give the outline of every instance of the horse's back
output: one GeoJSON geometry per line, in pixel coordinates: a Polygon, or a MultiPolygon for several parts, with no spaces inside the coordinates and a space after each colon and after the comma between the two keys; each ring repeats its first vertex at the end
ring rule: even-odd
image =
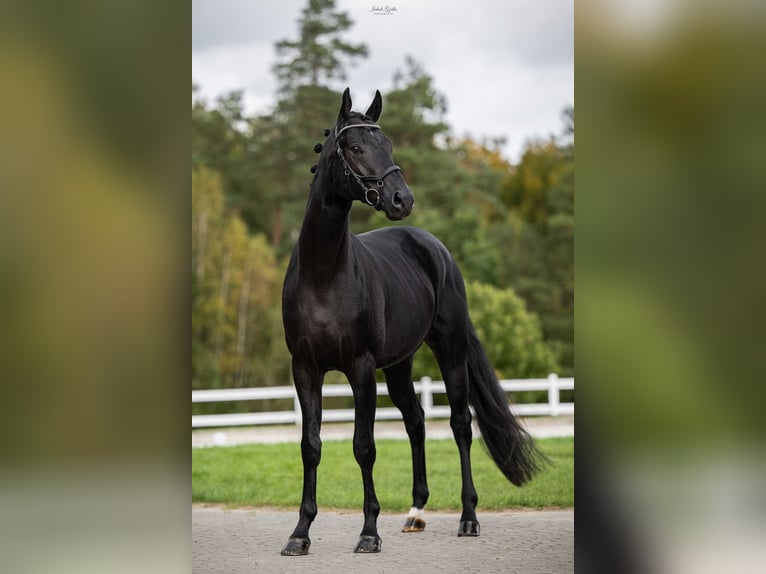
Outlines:
{"type": "Polygon", "coordinates": [[[400,226],[381,229],[359,235],[358,239],[365,246],[368,256],[374,261],[386,285],[387,299],[393,301],[400,299],[408,300],[412,308],[419,307],[428,308],[432,320],[445,302],[449,302],[453,310],[457,312],[456,304],[467,313],[465,290],[462,276],[456,263],[447,248],[431,233],[415,227],[400,226]],[[412,299],[424,291],[428,291],[428,305],[422,297],[416,302],[412,299]]]}
{"type": "Polygon", "coordinates": [[[384,267],[384,275],[394,281],[410,282],[416,277],[425,276],[436,289],[445,279],[460,275],[458,268],[447,248],[432,234],[419,228],[406,226],[383,228],[358,235],[358,239],[376,263],[384,267]]]}
{"type": "Polygon", "coordinates": [[[382,228],[360,234],[356,236],[364,245],[378,256],[386,254],[395,256],[399,254],[410,257],[416,257],[423,265],[450,265],[454,263],[449,252],[439,239],[429,232],[419,228],[410,226],[398,226],[382,228]]]}

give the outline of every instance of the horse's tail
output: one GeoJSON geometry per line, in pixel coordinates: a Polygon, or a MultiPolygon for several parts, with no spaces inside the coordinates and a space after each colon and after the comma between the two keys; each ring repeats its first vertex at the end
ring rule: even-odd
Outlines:
{"type": "Polygon", "coordinates": [[[549,461],[536,447],[531,437],[510,411],[505,394],[498,381],[491,365],[472,325],[469,330],[468,358],[469,390],[469,401],[475,410],[484,445],[498,467],[510,482],[517,486],[521,486],[528,481],[549,461]]]}

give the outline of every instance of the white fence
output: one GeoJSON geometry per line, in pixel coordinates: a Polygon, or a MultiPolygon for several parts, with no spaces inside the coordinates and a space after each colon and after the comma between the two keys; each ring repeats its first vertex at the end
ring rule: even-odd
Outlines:
{"type": "MultiPolygon", "coordinates": [[[[301,410],[294,386],[254,388],[203,390],[192,391],[192,403],[253,400],[293,399],[293,409],[286,411],[202,415],[192,416],[192,428],[249,425],[278,424],[301,424],[301,410]]],[[[547,390],[547,403],[515,404],[510,407],[513,414],[521,416],[553,416],[574,414],[574,402],[560,403],[560,390],[574,390],[574,378],[560,378],[552,373],[547,379],[501,380],[500,385],[507,392],[547,390]]],[[[413,384],[418,395],[426,418],[450,418],[450,407],[434,405],[433,395],[446,393],[444,381],[432,381],[428,376],[413,384]]],[[[354,421],[354,409],[323,409],[322,422],[354,421]]],[[[329,384],[323,386],[323,397],[352,397],[350,384],[329,384]]],[[[383,407],[376,410],[376,420],[401,420],[401,414],[396,407],[383,407]]],[[[377,395],[389,395],[386,383],[377,383],[377,395]]]]}

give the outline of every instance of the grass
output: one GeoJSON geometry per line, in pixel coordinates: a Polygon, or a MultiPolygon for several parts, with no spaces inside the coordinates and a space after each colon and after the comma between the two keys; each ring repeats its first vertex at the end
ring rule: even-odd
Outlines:
{"type": "MultiPolygon", "coordinates": [[[[264,445],[258,444],[229,447],[195,448],[192,452],[192,501],[198,503],[219,503],[231,506],[266,506],[292,509],[299,507],[302,487],[302,467],[299,443],[264,445]]],[[[554,462],[521,489],[511,485],[476,441],[472,450],[473,480],[479,495],[479,507],[485,510],[517,508],[565,508],[574,506],[574,438],[569,438],[537,439],[537,445],[554,462]]],[[[362,505],[361,474],[353,456],[351,441],[328,441],[323,444],[322,459],[318,472],[317,501],[321,508],[360,509],[362,505]]],[[[374,476],[378,498],[384,512],[402,512],[411,507],[411,456],[408,440],[378,440],[374,476]]],[[[426,440],[426,455],[430,496],[427,507],[432,510],[460,510],[460,474],[457,448],[453,440],[426,440]]]]}

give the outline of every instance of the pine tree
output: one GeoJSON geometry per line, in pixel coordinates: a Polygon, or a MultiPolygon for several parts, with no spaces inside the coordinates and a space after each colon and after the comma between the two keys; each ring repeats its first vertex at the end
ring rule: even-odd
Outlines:
{"type": "Polygon", "coordinates": [[[353,62],[356,58],[368,56],[367,47],[363,44],[350,44],[343,41],[339,36],[354,24],[346,13],[336,11],[335,0],[309,0],[299,20],[300,37],[297,41],[283,40],[276,44],[277,56],[282,59],[272,68],[278,78],[280,92],[286,95],[292,95],[302,86],[320,86],[327,87],[332,80],[346,80],[342,59],[347,59],[353,62]]]}
{"type": "Polygon", "coordinates": [[[312,150],[315,144],[324,138],[323,131],[336,118],[342,84],[334,83],[346,79],[344,62],[352,62],[367,55],[367,47],[363,44],[349,44],[340,37],[354,24],[347,14],[336,10],[335,0],[309,0],[299,19],[299,37],[296,41],[282,40],[275,45],[279,61],[273,68],[279,82],[278,91],[280,98],[271,115],[259,117],[256,133],[259,163],[265,167],[262,176],[273,184],[267,198],[271,219],[270,235],[273,247],[281,254],[288,252],[299,228],[307,196],[310,178],[309,167],[316,159],[312,150]]]}

